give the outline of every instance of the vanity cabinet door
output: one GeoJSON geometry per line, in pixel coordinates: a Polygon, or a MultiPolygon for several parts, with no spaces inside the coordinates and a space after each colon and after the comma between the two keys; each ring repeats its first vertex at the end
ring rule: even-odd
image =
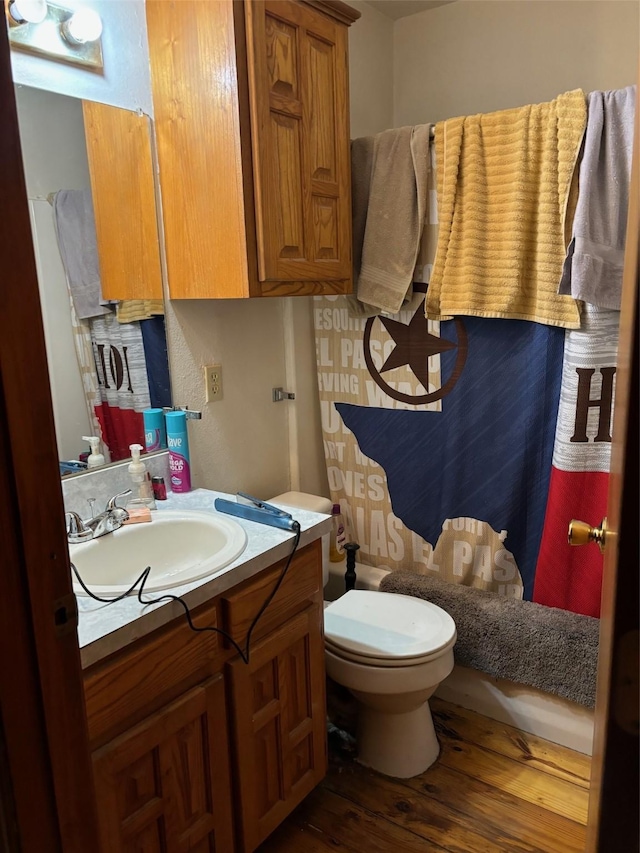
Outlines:
{"type": "Polygon", "coordinates": [[[237,810],[240,848],[244,853],[252,852],[324,777],[327,768],[324,650],[321,607],[314,605],[293,618],[286,624],[253,645],[248,666],[239,658],[228,664],[233,704],[234,738],[238,806],[237,810]]]}
{"type": "Polygon", "coordinates": [[[219,675],[188,692],[92,754],[103,853],[187,853],[231,853],[233,849],[230,782],[224,684],[223,677],[219,675]]]}
{"type": "Polygon", "coordinates": [[[348,112],[347,26],[297,0],[267,0],[246,4],[249,83],[256,208],[259,276],[265,295],[290,295],[296,291],[294,283],[306,283],[303,292],[345,293],[351,290],[351,217],[348,112]]]}

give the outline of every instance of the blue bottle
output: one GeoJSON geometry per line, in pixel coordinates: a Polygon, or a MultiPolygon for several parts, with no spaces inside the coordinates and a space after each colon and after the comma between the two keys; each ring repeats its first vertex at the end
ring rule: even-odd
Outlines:
{"type": "Polygon", "coordinates": [[[169,462],[171,486],[173,492],[182,493],[191,491],[190,461],[187,428],[187,421],[185,413],[180,411],[166,412],[166,430],[169,453],[169,462]]]}
{"type": "Polygon", "coordinates": [[[145,439],[145,450],[149,452],[167,448],[167,443],[164,413],[161,408],[150,408],[143,411],[143,419],[145,439]]]}

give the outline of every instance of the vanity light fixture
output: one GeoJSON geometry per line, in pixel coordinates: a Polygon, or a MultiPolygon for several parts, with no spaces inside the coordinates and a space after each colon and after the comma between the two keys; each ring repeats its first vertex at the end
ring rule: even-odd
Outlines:
{"type": "Polygon", "coordinates": [[[47,17],[47,5],[46,0],[10,0],[8,7],[8,12],[13,22],[17,24],[28,23],[36,24],[41,22],[47,17]]]}
{"type": "Polygon", "coordinates": [[[103,67],[101,39],[103,26],[100,16],[91,8],[85,6],[73,11],[42,0],[5,0],[10,42],[12,48],[100,71],[103,67]]]}
{"type": "Polygon", "coordinates": [[[81,8],[72,14],[61,26],[62,35],[72,44],[77,45],[98,41],[102,33],[102,21],[99,15],[93,10],[89,8],[81,8]]]}

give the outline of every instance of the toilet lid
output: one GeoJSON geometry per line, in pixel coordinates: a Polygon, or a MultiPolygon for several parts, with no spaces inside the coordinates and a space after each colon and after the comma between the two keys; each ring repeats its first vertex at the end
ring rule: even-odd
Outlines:
{"type": "Polygon", "coordinates": [[[455,623],[448,613],[432,603],[411,596],[367,590],[351,590],[327,607],[324,613],[325,635],[329,644],[365,658],[394,658],[399,659],[423,657],[434,653],[450,644],[456,635],[455,623]]]}

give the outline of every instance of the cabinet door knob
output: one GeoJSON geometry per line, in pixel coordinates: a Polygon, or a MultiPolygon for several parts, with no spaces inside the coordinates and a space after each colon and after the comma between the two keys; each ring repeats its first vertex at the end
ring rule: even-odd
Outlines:
{"type": "Polygon", "coordinates": [[[574,519],[570,521],[568,532],[568,541],[569,545],[575,546],[584,545],[593,542],[597,543],[603,554],[606,544],[606,539],[608,530],[607,525],[607,519],[604,518],[599,527],[591,527],[588,523],[574,519]]]}

